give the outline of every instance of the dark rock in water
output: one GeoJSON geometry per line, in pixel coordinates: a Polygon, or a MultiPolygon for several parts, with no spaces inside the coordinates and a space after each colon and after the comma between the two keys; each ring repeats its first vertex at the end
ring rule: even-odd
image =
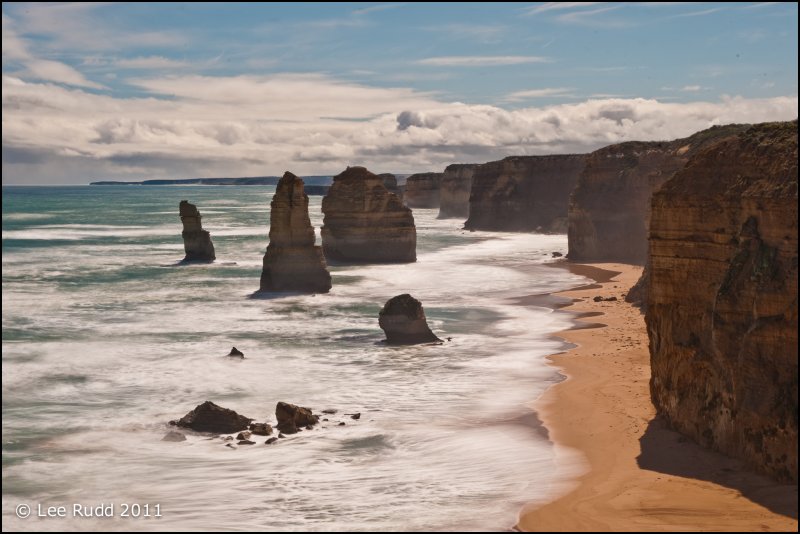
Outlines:
{"type": "Polygon", "coordinates": [[[262,423],[251,423],[250,428],[253,434],[263,436],[270,435],[273,433],[273,429],[270,424],[262,423]]]}
{"type": "Polygon", "coordinates": [[[389,299],[379,314],[379,325],[384,331],[389,344],[415,344],[442,341],[433,334],[427,324],[423,308],[420,302],[407,293],[389,299]]]}
{"type": "Polygon", "coordinates": [[[361,416],[361,413],[356,413],[351,415],[351,419],[355,420],[359,420],[361,416]]]}
{"type": "Polygon", "coordinates": [[[251,445],[255,444],[255,442],[250,440],[245,440],[247,439],[238,441],[238,445],[251,445]]]}
{"type": "Polygon", "coordinates": [[[552,257],[556,258],[558,257],[562,257],[563,255],[562,253],[558,252],[552,252],[552,257]]]}
{"type": "Polygon", "coordinates": [[[183,199],[179,205],[179,212],[183,227],[182,235],[186,254],[183,262],[210,262],[215,260],[215,250],[208,231],[202,229],[201,220],[201,216],[196,206],[183,199]]]}
{"type": "Polygon", "coordinates": [[[322,413],[325,414],[329,415],[337,413],[337,410],[335,409],[326,409],[322,410],[322,413]]]}
{"type": "Polygon", "coordinates": [[[232,444],[227,442],[226,447],[228,447],[232,449],[236,449],[238,447],[236,447],[232,444]]]}
{"type": "Polygon", "coordinates": [[[278,439],[277,437],[271,437],[265,441],[265,444],[269,445],[274,443],[279,440],[278,439]]]}
{"type": "Polygon", "coordinates": [[[304,193],[304,181],[287,171],[279,182],[271,203],[269,242],[264,258],[260,286],[260,291],[295,291],[311,293],[317,292],[326,293],[331,289],[331,277],[321,247],[315,246],[315,235],[308,213],[308,196],[304,193]]]}
{"type": "Polygon", "coordinates": [[[280,432],[287,434],[294,434],[304,427],[316,425],[319,420],[318,416],[312,414],[310,409],[283,402],[278,402],[276,408],[276,415],[278,422],[277,427],[280,432]]]}
{"type": "Polygon", "coordinates": [[[329,420],[328,418],[324,418],[323,417],[322,422],[328,422],[329,420]]]}
{"type": "Polygon", "coordinates": [[[239,433],[236,437],[237,440],[246,440],[250,438],[251,434],[252,433],[248,431],[244,431],[239,433]]]}
{"type": "Polygon", "coordinates": [[[225,437],[221,439],[223,439],[223,441],[232,441],[234,440],[233,436],[225,436],[225,437]]]}
{"type": "Polygon", "coordinates": [[[323,200],[324,224],[321,231],[324,253],[326,259],[354,263],[406,263],[416,261],[416,230],[411,209],[403,205],[397,195],[389,193],[381,178],[362,167],[350,167],[335,177],[330,190],[323,200]]]}
{"type": "Polygon", "coordinates": [[[228,355],[230,357],[235,357],[244,358],[244,354],[235,347],[233,347],[228,355]]]}
{"type": "Polygon", "coordinates": [[[177,426],[183,427],[202,432],[233,433],[247,428],[252,419],[238,414],[235,411],[223,408],[209,401],[206,401],[188,413],[177,422],[177,426]]]}
{"type": "Polygon", "coordinates": [[[161,441],[174,442],[179,442],[186,441],[186,437],[183,433],[175,431],[169,431],[162,439],[161,441]]]}
{"type": "Polygon", "coordinates": [[[307,425],[306,427],[305,425],[305,430],[313,430],[313,427],[311,425],[307,425]]]}
{"type": "Polygon", "coordinates": [[[279,438],[283,438],[287,437],[282,433],[279,433],[277,437],[279,438]]]}
{"type": "Polygon", "coordinates": [[[345,422],[341,422],[337,425],[340,426],[345,426],[346,424],[345,422]]]}

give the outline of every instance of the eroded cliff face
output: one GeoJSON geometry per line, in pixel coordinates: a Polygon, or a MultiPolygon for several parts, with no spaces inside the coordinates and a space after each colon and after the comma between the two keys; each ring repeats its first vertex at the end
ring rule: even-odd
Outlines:
{"type": "Polygon", "coordinates": [[[390,193],[397,195],[402,201],[402,193],[398,185],[396,175],[389,173],[382,173],[377,176],[382,179],[384,185],[390,193]]]}
{"type": "Polygon", "coordinates": [[[504,231],[535,231],[547,233],[565,233],[569,196],[585,164],[585,155],[549,155],[545,156],[514,156],[481,165],[474,170],[469,205],[469,217],[465,223],[466,229],[504,231]]]}
{"type": "Polygon", "coordinates": [[[438,219],[451,218],[461,218],[466,219],[469,215],[469,201],[472,185],[473,174],[478,165],[476,164],[451,164],[446,168],[442,174],[440,186],[440,194],[439,205],[440,209],[438,219]]]}
{"type": "Polygon", "coordinates": [[[195,205],[190,203],[186,200],[182,200],[179,205],[179,214],[183,225],[182,236],[184,242],[185,256],[182,262],[211,262],[215,260],[215,250],[210,237],[210,233],[202,228],[200,212],[195,205]]]}
{"type": "Polygon", "coordinates": [[[322,228],[322,244],[326,258],[345,263],[404,263],[416,261],[416,231],[411,209],[402,205],[397,195],[389,193],[381,178],[362,167],[351,167],[335,177],[330,190],[323,200],[324,224],[322,228]]]}
{"type": "Polygon", "coordinates": [[[440,184],[443,173],[436,173],[430,172],[414,174],[408,177],[403,194],[403,200],[406,205],[411,208],[438,208],[440,201],[440,184]]]}
{"type": "Polygon", "coordinates": [[[650,201],[652,193],[684,166],[690,157],[709,144],[745,129],[746,125],[730,125],[701,131],[687,138],[666,142],[628,142],[605,147],[588,155],[586,165],[571,196],[569,206],[569,258],[574,261],[615,261],[643,265],[647,256],[647,240],[650,215],[650,201]]]}
{"type": "Polygon", "coordinates": [[[653,196],[650,247],[649,301],[646,315],[652,366],[651,395],[658,412],[676,429],[702,444],[748,462],[751,466],[782,481],[797,482],[798,369],[797,330],[797,208],[798,186],[797,157],[797,121],[757,125],[701,150],[653,196]]]}
{"type": "Polygon", "coordinates": [[[279,182],[271,203],[269,242],[264,258],[260,286],[260,291],[328,292],[331,287],[331,278],[321,248],[315,245],[315,234],[309,218],[308,209],[309,200],[304,190],[304,181],[287,171],[279,182]]]}

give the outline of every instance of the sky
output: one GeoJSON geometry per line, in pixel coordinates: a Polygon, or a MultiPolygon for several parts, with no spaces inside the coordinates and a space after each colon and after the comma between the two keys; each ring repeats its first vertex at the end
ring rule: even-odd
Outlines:
{"type": "Polygon", "coordinates": [[[253,4],[249,3],[2,3],[2,184],[83,184],[96,180],[280,175],[286,170],[302,175],[339,174],[347,165],[363,165],[376,172],[440,171],[450,163],[479,163],[514,155],[581,153],[621,141],[675,139],[716,124],[796,119],[797,115],[798,4],[773,2],[741,3],[654,2],[253,4]]]}

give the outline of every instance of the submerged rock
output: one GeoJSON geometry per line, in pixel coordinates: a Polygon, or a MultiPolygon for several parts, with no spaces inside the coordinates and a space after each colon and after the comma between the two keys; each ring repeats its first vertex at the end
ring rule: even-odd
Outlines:
{"type": "Polygon", "coordinates": [[[215,250],[208,231],[202,229],[201,220],[201,216],[196,206],[185,200],[181,200],[179,207],[179,212],[183,227],[182,235],[186,254],[183,262],[210,262],[215,260],[215,250]]]}
{"type": "Polygon", "coordinates": [[[246,429],[252,419],[241,415],[232,410],[220,407],[212,402],[206,401],[188,413],[176,423],[179,426],[202,432],[233,433],[246,429]]]}
{"type": "Polygon", "coordinates": [[[416,261],[416,232],[412,210],[403,205],[397,195],[389,193],[384,185],[383,180],[363,167],[350,167],[335,178],[330,190],[323,200],[324,224],[322,228],[322,245],[326,258],[340,262],[363,263],[406,263],[416,261]]]}
{"type": "Polygon", "coordinates": [[[281,433],[290,434],[294,434],[304,427],[309,427],[318,423],[319,417],[313,414],[310,409],[283,402],[278,402],[276,408],[276,416],[278,421],[277,428],[281,433]]]}
{"type": "Polygon", "coordinates": [[[176,431],[169,431],[162,439],[161,441],[172,442],[179,442],[186,441],[186,437],[183,433],[176,431]]]}
{"type": "Polygon", "coordinates": [[[442,341],[433,334],[427,324],[423,308],[420,302],[407,293],[389,299],[379,314],[379,325],[384,331],[389,344],[416,344],[442,341]]]}
{"type": "Polygon", "coordinates": [[[265,444],[269,445],[274,443],[278,441],[278,438],[276,437],[271,437],[265,441],[265,444]]]}
{"type": "Polygon", "coordinates": [[[321,248],[315,245],[315,235],[308,213],[308,197],[305,193],[303,180],[287,171],[279,182],[271,203],[269,242],[264,258],[260,286],[260,291],[271,291],[328,292],[331,287],[331,277],[321,248]]]}

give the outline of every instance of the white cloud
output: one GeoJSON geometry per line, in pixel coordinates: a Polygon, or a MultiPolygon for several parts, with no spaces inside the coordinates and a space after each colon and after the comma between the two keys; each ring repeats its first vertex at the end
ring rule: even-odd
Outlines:
{"type": "Polygon", "coordinates": [[[668,18],[681,18],[692,17],[703,16],[715,13],[727,9],[723,7],[717,7],[719,8],[714,8],[703,10],[688,12],[675,15],[668,18]]]}
{"type": "Polygon", "coordinates": [[[141,89],[169,94],[171,98],[120,98],[44,83],[27,82],[11,76],[3,76],[3,180],[10,183],[45,182],[57,177],[74,183],[106,178],[132,179],[150,177],[230,176],[279,174],[286,170],[302,174],[338,173],[348,165],[361,164],[378,171],[417,171],[441,169],[452,162],[483,162],[514,154],[537,154],[583,152],[626,140],[674,139],[720,123],[794,119],[797,115],[797,97],[754,99],[728,97],[716,102],[668,103],[643,99],[604,98],[575,103],[507,110],[494,106],[440,102],[431,95],[402,88],[367,87],[317,74],[218,78],[191,76],[139,79],[141,89]]]}
{"type": "Polygon", "coordinates": [[[529,15],[535,15],[546,12],[568,10],[578,8],[583,8],[603,3],[601,2],[547,2],[527,9],[526,12],[529,15]]]}
{"type": "Polygon", "coordinates": [[[182,68],[188,65],[186,62],[170,59],[162,56],[148,56],[144,57],[138,57],[114,60],[113,64],[117,67],[125,69],[157,69],[182,68]]]}
{"type": "Polygon", "coordinates": [[[707,89],[700,85],[684,85],[680,90],[684,92],[697,92],[705,89],[707,89]]]}
{"type": "Polygon", "coordinates": [[[606,28],[618,28],[628,26],[630,23],[626,21],[604,17],[596,17],[599,15],[617,10],[624,6],[617,5],[588,10],[577,11],[561,14],[556,17],[557,21],[570,24],[606,28]]]}
{"type": "Polygon", "coordinates": [[[571,91],[573,91],[573,88],[544,88],[540,89],[536,89],[519,91],[513,92],[505,96],[503,100],[507,102],[518,102],[536,98],[559,97],[572,97],[571,91]]]}
{"type": "Polygon", "coordinates": [[[440,57],[432,57],[419,60],[415,63],[422,65],[431,66],[446,66],[475,67],[513,65],[532,63],[546,63],[552,60],[539,56],[442,56],[440,57]]]}

